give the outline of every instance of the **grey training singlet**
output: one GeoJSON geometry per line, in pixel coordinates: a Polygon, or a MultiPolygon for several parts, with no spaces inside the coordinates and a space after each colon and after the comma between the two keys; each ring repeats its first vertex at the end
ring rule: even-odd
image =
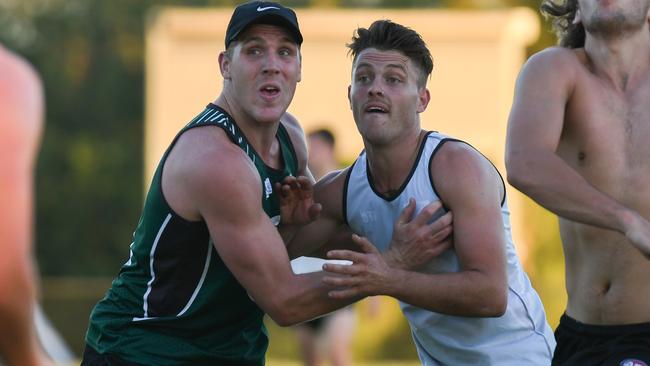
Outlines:
{"type": "MultiPolygon", "coordinates": [[[[403,313],[407,317],[421,362],[427,366],[441,365],[460,366],[497,365],[501,366],[550,365],[555,342],[551,329],[547,323],[542,303],[521,266],[512,241],[509,219],[509,211],[504,199],[501,210],[503,218],[506,243],[508,285],[508,305],[504,315],[497,318],[483,318],[452,316],[433,312],[400,302],[403,313]]],[[[418,212],[428,204],[440,199],[433,186],[433,179],[430,174],[430,163],[438,148],[447,141],[454,140],[431,131],[424,140],[411,174],[395,198],[387,199],[375,190],[367,172],[367,164],[365,150],[358,158],[350,170],[344,193],[344,213],[346,221],[355,233],[367,237],[382,251],[386,250],[392,236],[393,225],[411,197],[416,199],[418,212]]],[[[458,258],[452,247],[428,263],[423,271],[430,273],[447,273],[460,271],[458,258]]],[[[445,176],[435,176],[438,181],[445,176]]]]}

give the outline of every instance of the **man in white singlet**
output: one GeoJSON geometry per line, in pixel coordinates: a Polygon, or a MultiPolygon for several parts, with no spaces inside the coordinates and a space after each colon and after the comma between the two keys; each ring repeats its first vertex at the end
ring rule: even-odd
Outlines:
{"type": "Polygon", "coordinates": [[[421,363],[428,366],[439,365],[549,365],[555,344],[542,304],[520,264],[512,243],[504,183],[495,167],[475,149],[461,141],[421,129],[419,114],[425,110],[430,98],[426,83],[433,66],[431,55],[420,36],[413,30],[387,20],[373,22],[369,29],[359,28],[348,46],[353,57],[352,79],[348,94],[355,122],[364,142],[365,149],[351,167],[330,174],[318,182],[314,191],[316,201],[323,205],[320,219],[301,230],[290,244],[298,246],[310,241],[315,248],[345,227],[358,234],[352,237],[362,252],[335,250],[328,253],[328,258],[353,261],[351,265],[325,264],[324,270],[335,273],[323,281],[337,287],[329,296],[339,299],[373,295],[387,295],[397,298],[410,325],[421,363]],[[432,261],[404,265],[411,268],[419,264],[417,272],[388,265],[379,253],[387,249],[391,237],[404,229],[400,212],[406,207],[407,216],[418,211],[436,210],[436,201],[453,215],[453,248],[436,246],[430,250],[440,252],[432,261]]]}

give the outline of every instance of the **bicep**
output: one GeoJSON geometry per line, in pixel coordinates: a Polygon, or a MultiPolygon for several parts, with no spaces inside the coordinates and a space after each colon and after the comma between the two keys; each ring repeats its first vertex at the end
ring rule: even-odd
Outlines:
{"type": "Polygon", "coordinates": [[[232,174],[212,174],[208,184],[202,184],[195,188],[194,200],[200,213],[207,225],[216,250],[225,264],[235,277],[257,303],[265,310],[267,300],[272,298],[274,289],[280,284],[289,283],[292,275],[290,268],[288,255],[281,237],[262,207],[261,202],[261,185],[259,178],[251,168],[235,167],[229,170],[232,174]]]}
{"type": "MultiPolygon", "coordinates": [[[[505,242],[501,209],[501,182],[495,169],[490,163],[477,152],[466,150],[471,148],[467,147],[460,152],[461,157],[443,158],[432,166],[438,171],[438,176],[445,177],[435,184],[444,203],[453,213],[453,231],[454,247],[460,263],[462,270],[475,270],[492,275],[502,276],[505,271],[505,242]]],[[[457,155],[459,149],[452,147],[445,146],[438,154],[457,155]]]]}
{"type": "Polygon", "coordinates": [[[540,148],[555,151],[561,135],[564,121],[565,106],[571,93],[571,80],[570,69],[566,57],[558,52],[546,52],[546,54],[538,54],[532,57],[524,66],[517,80],[514,99],[508,125],[507,151],[540,148]]]}

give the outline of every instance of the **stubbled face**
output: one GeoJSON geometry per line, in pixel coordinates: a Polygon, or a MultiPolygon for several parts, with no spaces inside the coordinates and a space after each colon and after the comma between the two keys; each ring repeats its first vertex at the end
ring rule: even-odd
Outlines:
{"type": "Polygon", "coordinates": [[[420,72],[408,57],[397,51],[381,51],[370,47],[358,54],[352,68],[352,82],[348,90],[348,95],[355,122],[360,133],[364,140],[376,145],[385,145],[395,141],[401,137],[420,129],[418,114],[425,110],[429,100],[429,91],[424,87],[418,87],[417,83],[420,72]]]}
{"type": "Polygon", "coordinates": [[[577,21],[581,21],[587,32],[594,34],[617,34],[623,32],[637,30],[643,27],[648,21],[650,5],[650,0],[578,0],[579,11],[577,21]]]}
{"type": "Polygon", "coordinates": [[[224,88],[229,104],[246,118],[250,118],[258,123],[276,123],[285,112],[293,98],[297,85],[301,77],[301,65],[299,47],[286,31],[281,27],[263,24],[257,24],[249,27],[238,39],[229,56],[223,53],[220,56],[221,71],[225,81],[224,88]]]}

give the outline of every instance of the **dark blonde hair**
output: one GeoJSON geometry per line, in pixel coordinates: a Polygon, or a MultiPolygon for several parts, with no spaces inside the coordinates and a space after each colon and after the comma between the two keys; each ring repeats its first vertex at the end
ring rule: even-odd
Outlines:
{"type": "Polygon", "coordinates": [[[377,20],[367,29],[361,27],[355,30],[351,43],[346,44],[355,62],[357,57],[364,49],[373,48],[384,51],[392,50],[399,51],[410,59],[419,68],[421,76],[418,79],[418,86],[423,88],[426,84],[426,80],[431,73],[433,68],[433,60],[431,54],[424,41],[418,33],[409,28],[393,22],[389,20],[377,20]]]}
{"type": "Polygon", "coordinates": [[[573,24],[578,7],[577,0],[567,0],[560,2],[549,0],[544,0],[540,8],[543,15],[547,18],[552,19],[554,30],[558,39],[558,44],[563,47],[570,48],[579,48],[584,47],[585,41],[585,31],[583,23],[573,24]]]}

